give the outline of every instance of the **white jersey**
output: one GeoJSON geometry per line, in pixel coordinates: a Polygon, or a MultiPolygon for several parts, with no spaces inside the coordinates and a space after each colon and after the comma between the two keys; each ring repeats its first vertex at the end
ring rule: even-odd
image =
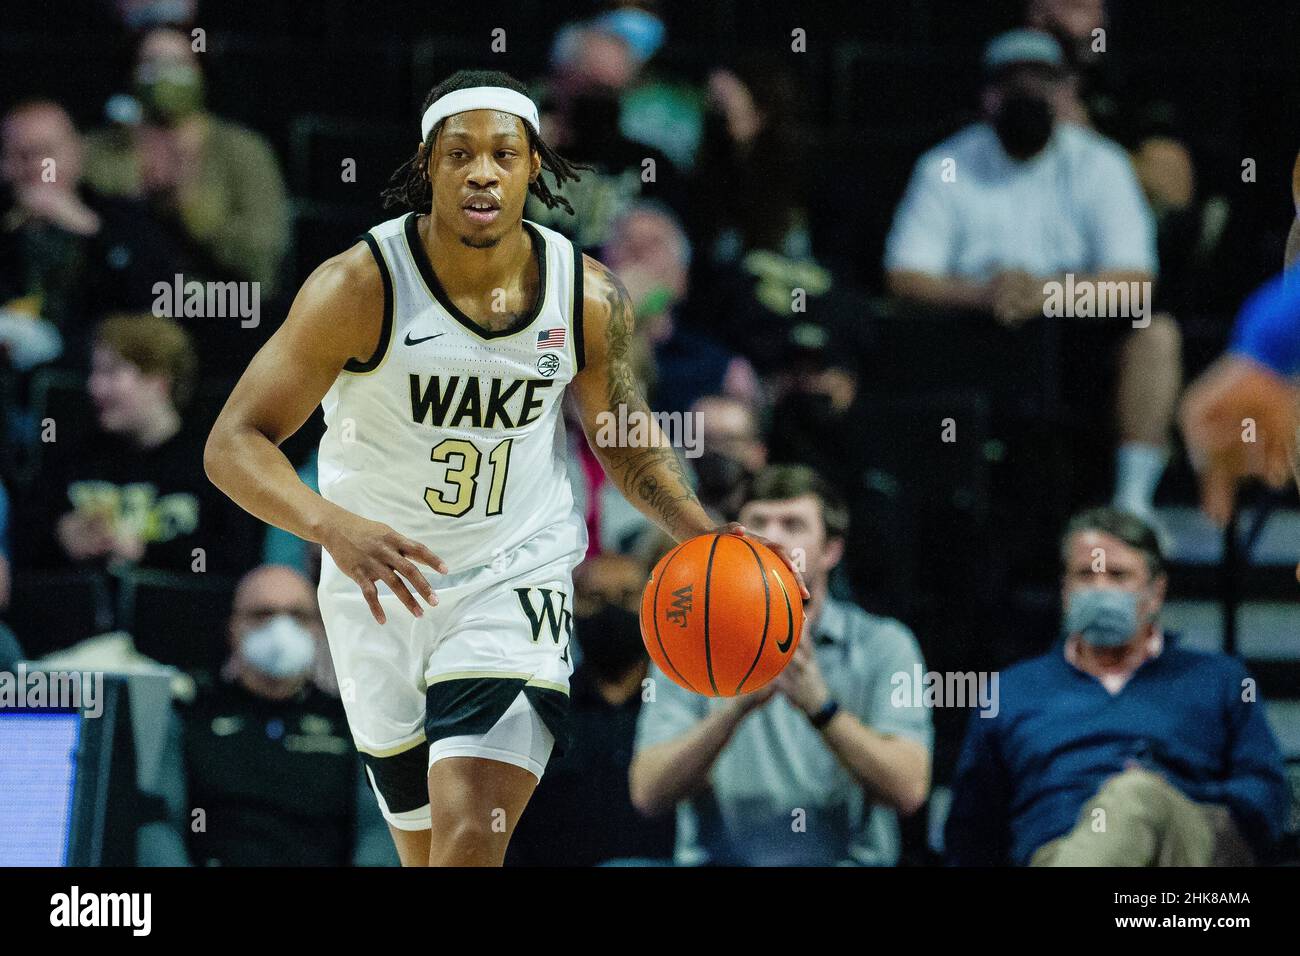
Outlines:
{"type": "Polygon", "coordinates": [[[327,428],[319,447],[319,488],[324,498],[425,544],[456,573],[507,559],[520,545],[545,531],[556,556],[586,549],[586,528],[576,509],[566,469],[566,446],[562,399],[565,387],[583,365],[581,255],[569,240],[553,230],[525,221],[538,257],[540,281],[537,305],[511,328],[496,333],[481,329],[452,303],[436,277],[416,229],[415,213],[377,225],[364,236],[380,267],[386,296],[380,346],[366,363],[350,361],[321,401],[327,428]]]}

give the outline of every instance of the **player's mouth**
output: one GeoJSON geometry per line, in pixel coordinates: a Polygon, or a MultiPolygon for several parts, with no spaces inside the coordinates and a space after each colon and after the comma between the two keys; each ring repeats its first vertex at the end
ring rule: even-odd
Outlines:
{"type": "Polygon", "coordinates": [[[462,205],[462,209],[467,218],[472,222],[482,225],[491,223],[499,216],[501,209],[500,202],[492,195],[485,193],[479,193],[468,198],[462,205]]]}

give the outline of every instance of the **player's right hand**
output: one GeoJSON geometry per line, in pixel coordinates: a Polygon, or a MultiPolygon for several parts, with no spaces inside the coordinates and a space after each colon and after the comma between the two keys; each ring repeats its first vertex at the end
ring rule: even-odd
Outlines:
{"type": "Polygon", "coordinates": [[[724,534],[734,534],[742,537],[747,536],[762,544],[777,555],[786,565],[795,578],[799,588],[801,597],[805,603],[809,600],[811,596],[803,576],[791,554],[784,546],[761,535],[751,532],[739,522],[732,521],[711,529],[709,533],[724,534]]]}
{"type": "Polygon", "coordinates": [[[448,572],[447,565],[426,546],[397,532],[386,524],[350,514],[334,524],[328,537],[322,544],[339,568],[358,584],[376,621],[382,625],[387,621],[379,600],[377,583],[383,581],[414,616],[423,616],[423,610],[406,585],[410,583],[430,607],[437,605],[437,598],[430,584],[414,562],[419,562],[443,574],[448,572]]]}

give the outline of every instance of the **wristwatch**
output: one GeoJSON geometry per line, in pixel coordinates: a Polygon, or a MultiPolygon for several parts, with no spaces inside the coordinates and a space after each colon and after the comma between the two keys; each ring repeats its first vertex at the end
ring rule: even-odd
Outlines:
{"type": "Polygon", "coordinates": [[[815,729],[821,730],[828,724],[840,710],[840,704],[831,697],[816,713],[808,715],[810,722],[815,729]]]}

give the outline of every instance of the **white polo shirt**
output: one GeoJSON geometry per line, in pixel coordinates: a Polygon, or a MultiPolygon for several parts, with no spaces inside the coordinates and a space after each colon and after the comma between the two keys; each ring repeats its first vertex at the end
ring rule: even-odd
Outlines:
{"type": "Polygon", "coordinates": [[[958,132],[919,158],[886,243],[885,268],[982,281],[1005,269],[1022,269],[1034,275],[1087,274],[1105,270],[1157,271],[1154,221],[1127,156],[1118,145],[1090,130],[1059,122],[1046,148],[1024,163],[1007,156],[990,124],[976,123],[958,132]]]}

